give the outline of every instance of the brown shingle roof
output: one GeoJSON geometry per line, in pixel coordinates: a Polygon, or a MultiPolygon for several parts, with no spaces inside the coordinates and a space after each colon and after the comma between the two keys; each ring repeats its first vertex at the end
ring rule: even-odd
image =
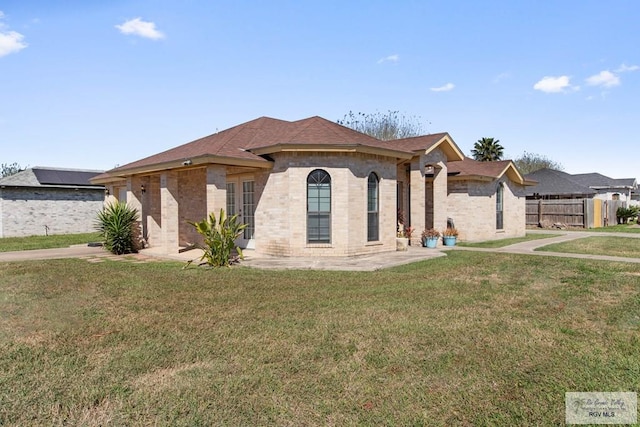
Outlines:
{"type": "Polygon", "coordinates": [[[507,173],[512,180],[524,185],[531,185],[531,182],[526,182],[511,160],[493,161],[482,162],[466,157],[461,161],[453,162],[449,163],[447,169],[448,173],[460,177],[484,177],[492,179],[498,179],[507,173]]]}
{"type": "Polygon", "coordinates": [[[511,162],[510,160],[485,162],[477,161],[466,156],[463,161],[453,162],[448,165],[448,173],[455,173],[460,176],[468,176],[472,175],[479,176],[484,176],[494,178],[500,177],[511,162]]]}
{"type": "Polygon", "coordinates": [[[204,156],[218,156],[232,159],[247,160],[268,163],[265,159],[251,152],[252,149],[269,147],[281,144],[298,144],[311,145],[334,144],[354,144],[387,149],[394,149],[390,145],[377,139],[316,116],[301,120],[292,122],[265,117],[259,118],[231,128],[125,165],[109,171],[111,173],[182,160],[204,156]]]}
{"type": "Polygon", "coordinates": [[[267,117],[262,117],[196,140],[111,170],[97,178],[104,179],[128,173],[175,167],[185,160],[203,158],[201,162],[210,162],[212,157],[223,163],[232,164],[244,161],[256,166],[263,164],[267,166],[271,162],[260,156],[289,146],[294,147],[307,146],[311,149],[322,145],[335,146],[356,147],[386,151],[386,155],[410,158],[416,150],[427,149],[443,140],[449,134],[443,133],[392,141],[383,141],[317,116],[291,122],[267,117]]]}

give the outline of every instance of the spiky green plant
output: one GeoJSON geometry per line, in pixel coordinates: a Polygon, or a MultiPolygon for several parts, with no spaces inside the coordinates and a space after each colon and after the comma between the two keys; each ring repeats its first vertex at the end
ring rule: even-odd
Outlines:
{"type": "Polygon", "coordinates": [[[139,218],[137,209],[131,207],[124,202],[115,202],[107,205],[98,213],[98,217],[95,226],[102,236],[104,248],[116,255],[138,252],[139,244],[139,238],[140,234],[137,222],[139,218]]]}
{"type": "Polygon", "coordinates": [[[206,260],[206,264],[213,267],[230,266],[236,259],[232,257],[234,249],[237,252],[238,258],[243,259],[243,254],[241,248],[235,244],[235,240],[240,236],[247,225],[238,222],[238,215],[233,215],[228,217],[224,209],[221,209],[218,219],[213,212],[206,218],[199,222],[188,222],[197,229],[197,232],[204,237],[204,244],[196,245],[204,251],[200,261],[206,260]]]}

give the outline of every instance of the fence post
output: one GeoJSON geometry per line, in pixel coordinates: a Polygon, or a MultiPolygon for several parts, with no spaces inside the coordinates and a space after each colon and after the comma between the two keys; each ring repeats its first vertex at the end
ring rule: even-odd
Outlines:
{"type": "Polygon", "coordinates": [[[538,204],[538,225],[541,225],[542,221],[542,199],[539,199],[538,204]]]}
{"type": "Polygon", "coordinates": [[[590,219],[590,213],[591,213],[589,209],[588,199],[584,199],[583,202],[583,228],[588,229],[591,222],[590,219]]]}

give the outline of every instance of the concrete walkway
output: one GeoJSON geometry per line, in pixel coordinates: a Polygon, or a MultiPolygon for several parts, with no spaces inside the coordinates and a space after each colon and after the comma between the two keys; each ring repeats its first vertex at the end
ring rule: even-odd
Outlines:
{"type": "MultiPolygon", "coordinates": [[[[445,247],[441,245],[436,249],[428,249],[411,245],[406,252],[390,252],[372,255],[366,255],[351,257],[282,257],[258,256],[251,250],[244,250],[245,258],[240,264],[247,267],[263,269],[288,269],[350,271],[373,271],[439,257],[446,256],[446,252],[452,250],[461,250],[500,253],[508,253],[545,256],[601,260],[634,263],[640,263],[640,252],[636,258],[539,251],[533,251],[537,248],[551,244],[595,236],[606,236],[640,238],[640,234],[557,230],[551,231],[528,230],[527,233],[560,234],[559,236],[523,242],[499,248],[475,248],[458,246],[452,247],[445,247]]],[[[83,245],[77,245],[65,248],[49,249],[9,252],[0,252],[0,262],[71,258],[81,258],[93,262],[99,262],[107,259],[118,260],[130,259],[134,262],[144,262],[163,259],[185,262],[192,260],[196,263],[200,261],[201,251],[195,250],[173,255],[162,254],[150,249],[146,249],[137,254],[117,257],[107,252],[102,248],[83,245]]]]}
{"type": "Polygon", "coordinates": [[[53,259],[76,258],[82,258],[96,256],[107,255],[107,252],[101,247],[82,245],[74,245],[69,247],[63,248],[46,249],[30,250],[10,252],[0,252],[0,262],[9,262],[20,261],[53,259]]]}
{"type": "Polygon", "coordinates": [[[579,254],[562,252],[534,251],[538,248],[552,244],[565,242],[590,237],[609,237],[640,238],[640,233],[599,232],[555,230],[550,231],[534,230],[527,230],[527,233],[538,234],[561,234],[559,236],[527,241],[506,246],[499,248],[478,248],[455,246],[450,250],[463,250],[502,253],[510,253],[543,256],[589,259],[621,262],[640,263],[640,252],[637,258],[623,257],[601,255],[579,254]]]}
{"type": "MultiPolygon", "coordinates": [[[[373,271],[411,263],[434,258],[447,256],[441,249],[426,249],[422,247],[409,246],[407,251],[396,251],[377,254],[346,257],[280,257],[257,255],[253,250],[247,249],[243,250],[244,258],[240,265],[247,267],[262,269],[273,269],[284,270],[288,269],[305,270],[357,271],[373,271]]],[[[174,255],[155,254],[151,248],[141,251],[141,254],[186,262],[190,260],[197,264],[203,252],[197,249],[174,255]]]]}

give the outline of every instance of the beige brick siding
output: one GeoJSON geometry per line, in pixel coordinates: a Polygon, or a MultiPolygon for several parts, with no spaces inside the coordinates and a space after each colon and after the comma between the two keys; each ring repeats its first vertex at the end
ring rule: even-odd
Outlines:
{"type": "Polygon", "coordinates": [[[191,169],[178,172],[178,194],[177,194],[179,221],[178,225],[179,229],[179,243],[182,247],[192,244],[202,242],[202,239],[195,229],[189,222],[195,222],[200,221],[208,216],[207,207],[207,202],[208,186],[204,185],[207,180],[207,170],[203,168],[191,169]]]}
{"type": "MultiPolygon", "coordinates": [[[[221,208],[226,208],[226,184],[236,182],[237,212],[241,209],[242,182],[249,180],[254,181],[255,234],[248,244],[254,246],[257,253],[278,256],[347,256],[396,250],[397,183],[401,182],[403,207],[406,222],[415,228],[412,244],[419,245],[421,232],[426,228],[434,227],[442,231],[446,226],[448,217],[452,217],[462,240],[473,241],[525,235],[525,202],[521,188],[504,178],[504,230],[495,230],[495,190],[498,182],[462,181],[447,178],[446,156],[439,148],[426,155],[415,156],[412,160],[398,164],[395,159],[362,153],[300,152],[284,152],[273,154],[273,168],[264,170],[214,165],[131,178],[126,182],[127,196],[131,203],[141,209],[143,230],[150,246],[161,246],[169,253],[177,251],[179,246],[200,241],[200,237],[188,222],[201,220],[211,212],[218,213],[221,208]],[[331,176],[331,242],[327,244],[307,244],[307,177],[314,169],[322,169],[331,176]],[[367,242],[367,183],[370,172],[375,172],[379,178],[379,241],[367,242]],[[145,186],[145,195],[140,190],[141,184],[145,186]]],[[[122,184],[118,183],[110,191],[119,193],[122,184]]]]}
{"type": "Polygon", "coordinates": [[[162,222],[161,233],[162,247],[166,248],[171,253],[176,252],[179,247],[179,217],[178,194],[178,172],[174,171],[170,171],[160,174],[160,195],[162,222]]]}
{"type": "Polygon", "coordinates": [[[146,177],[145,182],[146,191],[143,200],[143,208],[144,218],[143,223],[144,235],[150,246],[162,246],[162,240],[161,236],[162,226],[161,197],[160,175],[155,175],[146,177]]]}
{"type": "Polygon", "coordinates": [[[396,188],[396,178],[397,168],[394,160],[373,155],[333,153],[281,153],[274,156],[275,164],[266,182],[256,215],[256,250],[267,254],[291,256],[331,256],[352,255],[395,250],[396,188]],[[314,169],[322,169],[331,176],[331,210],[331,244],[307,244],[306,197],[307,177],[314,169]],[[380,241],[367,243],[367,180],[370,172],[374,172],[379,176],[380,206],[379,211],[380,241]]]}
{"type": "Polygon", "coordinates": [[[103,207],[104,189],[70,189],[17,187],[0,189],[0,237],[17,237],[35,235],[79,233],[91,232],[95,231],[94,223],[98,213],[103,207]]]}
{"type": "Polygon", "coordinates": [[[477,241],[524,236],[526,232],[525,219],[525,196],[517,196],[522,190],[519,186],[505,178],[498,181],[489,182],[471,181],[450,181],[447,200],[449,216],[453,219],[456,227],[460,231],[459,239],[465,241],[477,241]],[[496,190],[499,182],[504,182],[504,197],[503,230],[496,230],[496,190]]]}

